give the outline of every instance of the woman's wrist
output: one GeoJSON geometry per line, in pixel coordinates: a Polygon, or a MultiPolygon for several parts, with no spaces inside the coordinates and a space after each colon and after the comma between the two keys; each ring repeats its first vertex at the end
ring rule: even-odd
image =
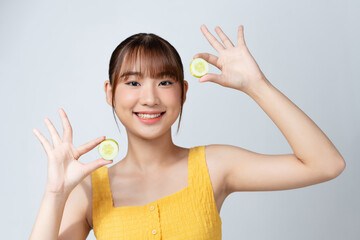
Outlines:
{"type": "Polygon", "coordinates": [[[255,99],[260,93],[266,89],[273,87],[273,86],[268,79],[264,77],[265,78],[260,79],[260,80],[255,82],[247,87],[246,90],[242,91],[245,93],[253,99],[255,99]]]}
{"type": "Polygon", "coordinates": [[[44,197],[52,199],[61,201],[64,200],[66,201],[70,194],[70,191],[69,193],[65,192],[55,192],[47,190],[45,190],[44,195],[44,197]]]}

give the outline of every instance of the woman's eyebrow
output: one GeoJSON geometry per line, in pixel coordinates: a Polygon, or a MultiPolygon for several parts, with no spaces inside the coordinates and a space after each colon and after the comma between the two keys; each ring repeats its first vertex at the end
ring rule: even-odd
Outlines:
{"type": "Polygon", "coordinates": [[[125,73],[121,74],[120,78],[124,78],[125,76],[125,78],[131,76],[136,76],[140,77],[143,75],[139,72],[129,71],[127,72],[123,72],[125,73]]]}
{"type": "Polygon", "coordinates": [[[176,79],[176,75],[172,72],[168,71],[162,71],[164,72],[160,72],[156,74],[156,78],[161,78],[170,77],[176,79]]]}

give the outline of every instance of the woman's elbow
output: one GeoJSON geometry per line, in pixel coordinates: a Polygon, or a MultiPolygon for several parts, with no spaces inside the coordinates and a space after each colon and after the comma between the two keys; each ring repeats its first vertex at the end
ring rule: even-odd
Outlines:
{"type": "Polygon", "coordinates": [[[329,178],[332,179],[337,177],[344,171],[346,167],[346,163],[344,159],[342,158],[341,157],[338,161],[338,165],[337,166],[330,169],[329,172],[329,178]]]}

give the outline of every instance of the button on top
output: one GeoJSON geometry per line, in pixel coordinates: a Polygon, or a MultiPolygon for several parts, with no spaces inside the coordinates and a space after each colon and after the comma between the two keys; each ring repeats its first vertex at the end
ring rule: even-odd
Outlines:
{"type": "Polygon", "coordinates": [[[150,209],[151,211],[155,209],[154,206],[150,206],[150,209]]]}
{"type": "Polygon", "coordinates": [[[156,234],[158,232],[155,230],[156,229],[152,230],[152,234],[156,234]]]}

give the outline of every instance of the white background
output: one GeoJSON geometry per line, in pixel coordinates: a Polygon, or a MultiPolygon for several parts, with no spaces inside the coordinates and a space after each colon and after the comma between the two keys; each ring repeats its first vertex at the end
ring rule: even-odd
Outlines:
{"type": "MultiPolygon", "coordinates": [[[[152,32],[168,40],[178,51],[182,59],[189,87],[179,134],[176,135],[177,120],[173,126],[174,143],[183,147],[218,143],[234,145],[265,154],[282,154],[293,153],[287,141],[273,122],[251,98],[242,92],[212,83],[200,83],[189,73],[188,66],[194,54],[201,52],[216,53],[199,30],[204,22],[215,36],[214,28],[219,25],[232,41],[236,42],[237,28],[240,24],[244,25],[247,46],[269,81],[305,112],[327,135],[343,156],[347,164],[345,171],[338,177],[330,181],[298,189],[283,191],[255,192],[237,192],[230,195],[225,201],[221,211],[223,239],[244,239],[248,240],[271,239],[285,240],[320,239],[332,240],[345,239],[360,239],[360,167],[358,154],[360,133],[359,128],[360,117],[359,76],[359,2],[354,0],[290,1],[249,0],[245,1],[105,1],[34,1],[4,0],[0,2],[0,74],[1,134],[2,170],[0,175],[1,193],[0,200],[2,239],[27,239],[30,235],[40,204],[46,181],[47,159],[45,151],[31,130],[36,127],[50,140],[50,136],[42,119],[50,118],[62,135],[61,123],[57,110],[60,106],[67,112],[74,131],[74,145],[78,146],[100,136],[116,139],[122,147],[117,160],[125,156],[127,148],[125,129],[121,126],[121,135],[117,129],[110,106],[106,103],[103,82],[108,79],[108,65],[112,51],[125,38],[139,32],[152,32]]],[[[79,159],[84,163],[97,159],[98,155],[95,149],[79,159]]],[[[88,239],[95,239],[91,230],[88,239]]],[[[212,66],[211,72],[220,72],[212,66]]]]}

